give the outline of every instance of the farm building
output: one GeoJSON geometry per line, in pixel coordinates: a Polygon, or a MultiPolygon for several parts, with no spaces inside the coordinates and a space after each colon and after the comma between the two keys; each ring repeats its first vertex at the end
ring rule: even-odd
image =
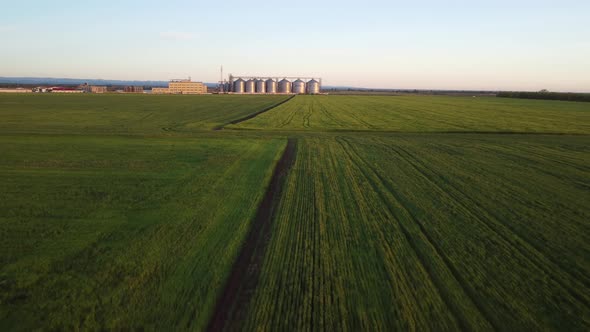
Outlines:
{"type": "Polygon", "coordinates": [[[319,94],[321,89],[321,78],[305,77],[277,77],[255,76],[236,76],[229,74],[229,81],[224,81],[220,83],[220,91],[241,94],[319,94]]]}

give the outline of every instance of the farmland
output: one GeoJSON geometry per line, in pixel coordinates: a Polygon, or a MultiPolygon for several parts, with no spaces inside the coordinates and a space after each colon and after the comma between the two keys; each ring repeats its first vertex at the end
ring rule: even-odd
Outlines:
{"type": "Polygon", "coordinates": [[[165,133],[177,134],[211,129],[278,103],[288,97],[282,96],[236,96],[186,95],[182,96],[152,95],[62,95],[41,94],[37,95],[4,95],[0,97],[0,133],[44,133],[89,134],[159,135],[165,133]]]}
{"type": "Polygon", "coordinates": [[[0,182],[3,186],[0,195],[0,330],[50,329],[63,330],[131,327],[158,328],[177,326],[189,329],[203,329],[227,274],[252,220],[274,167],[285,145],[284,140],[223,140],[212,138],[201,139],[96,137],[88,136],[4,136],[0,137],[0,182]]]}
{"type": "Polygon", "coordinates": [[[297,98],[255,118],[227,128],[320,131],[383,131],[406,132],[485,132],[560,133],[590,134],[590,107],[587,103],[575,102],[565,103],[558,101],[521,100],[489,97],[482,98],[435,96],[298,96],[297,98]]]}
{"type": "Polygon", "coordinates": [[[590,325],[590,261],[589,159],[588,138],[473,135],[435,135],[375,137],[366,136],[300,139],[296,162],[289,177],[276,219],[260,282],[246,316],[247,330],[393,330],[587,330],[590,325]]]}
{"type": "Polygon", "coordinates": [[[148,329],[205,330],[219,309],[227,313],[226,330],[349,330],[549,330],[588,331],[590,325],[590,104],[576,102],[436,96],[298,96],[249,120],[232,123],[285,101],[285,96],[0,95],[0,330],[148,329]],[[235,300],[227,306],[218,307],[230,280],[238,280],[235,300]],[[251,233],[263,206],[270,221],[260,233],[251,233]],[[293,154],[284,160],[284,150],[293,154]]]}

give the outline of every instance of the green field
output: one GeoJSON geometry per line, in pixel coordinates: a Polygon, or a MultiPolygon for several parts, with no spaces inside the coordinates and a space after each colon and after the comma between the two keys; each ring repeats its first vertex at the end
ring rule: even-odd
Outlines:
{"type": "Polygon", "coordinates": [[[590,325],[590,223],[590,166],[590,146],[586,137],[540,137],[501,135],[434,135],[379,137],[306,138],[299,141],[296,163],[290,175],[275,223],[259,287],[249,310],[246,330],[326,330],[330,331],[419,330],[586,330],[590,325]]]}
{"type": "Polygon", "coordinates": [[[75,95],[29,94],[25,95],[0,95],[0,133],[62,133],[71,134],[75,133],[110,134],[144,134],[149,135],[167,133],[177,134],[210,129],[230,122],[285,100],[286,96],[259,96],[233,95],[219,96],[205,95],[201,96],[179,95],[127,95],[121,94],[93,95],[89,94],[75,95]]]}
{"type": "Polygon", "coordinates": [[[571,102],[526,100],[486,97],[410,96],[298,96],[297,98],[255,118],[228,128],[321,131],[351,131],[440,132],[504,132],[563,133],[590,134],[590,107],[587,103],[571,102]]]}
{"type": "Polygon", "coordinates": [[[275,193],[270,233],[257,246],[247,271],[256,278],[245,277],[229,315],[226,330],[308,330],[345,331],[376,330],[427,330],[590,331],[590,104],[573,102],[437,96],[299,96],[252,119],[232,125],[228,124],[284,101],[286,96],[213,96],[84,95],[0,95],[0,330],[90,330],[109,329],[205,330],[244,247],[259,207],[289,138],[296,142],[295,157],[281,191],[275,193]]]}
{"type": "Polygon", "coordinates": [[[190,329],[204,329],[225,278],[239,250],[276,163],[285,145],[282,139],[254,139],[184,138],[166,137],[197,128],[209,128],[241,117],[284,99],[269,97],[230,97],[214,99],[210,96],[197,97],[94,95],[71,96],[29,95],[25,96],[0,96],[0,182],[2,186],[0,193],[0,329],[7,330],[99,328],[180,326],[190,329]],[[148,138],[137,134],[161,136],[148,138]]]}
{"type": "Polygon", "coordinates": [[[42,137],[1,136],[0,147],[3,155],[0,161],[0,235],[2,239],[0,261],[0,325],[4,331],[16,328],[26,330],[43,326],[49,329],[73,329],[78,326],[90,329],[149,326],[163,328],[174,326],[200,329],[205,325],[228,270],[234,260],[276,161],[284,147],[283,140],[152,139],[46,136],[42,137]]]}

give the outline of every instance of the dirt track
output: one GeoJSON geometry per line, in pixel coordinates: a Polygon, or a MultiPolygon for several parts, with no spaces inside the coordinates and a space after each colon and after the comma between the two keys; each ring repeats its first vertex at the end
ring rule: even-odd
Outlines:
{"type": "Polygon", "coordinates": [[[246,314],[251,298],[258,283],[261,268],[271,234],[271,223],[274,212],[279,202],[284,182],[289,171],[295,159],[296,151],[296,139],[289,139],[286,148],[276,166],[268,187],[239,254],[233,266],[223,291],[217,302],[207,329],[209,331],[238,330],[246,314]]]}

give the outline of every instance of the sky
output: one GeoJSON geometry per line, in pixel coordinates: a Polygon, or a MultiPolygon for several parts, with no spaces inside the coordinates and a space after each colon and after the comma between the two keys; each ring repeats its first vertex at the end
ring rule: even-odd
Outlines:
{"type": "Polygon", "coordinates": [[[278,1],[163,1],[113,1],[29,0],[25,1],[3,1],[0,12],[0,76],[90,78],[133,80],[164,80],[191,77],[194,81],[215,82],[220,79],[220,66],[223,65],[225,74],[273,76],[321,76],[324,85],[404,89],[536,90],[590,92],[590,1],[497,0],[493,1],[345,1],[284,1],[285,5],[278,1]]]}

